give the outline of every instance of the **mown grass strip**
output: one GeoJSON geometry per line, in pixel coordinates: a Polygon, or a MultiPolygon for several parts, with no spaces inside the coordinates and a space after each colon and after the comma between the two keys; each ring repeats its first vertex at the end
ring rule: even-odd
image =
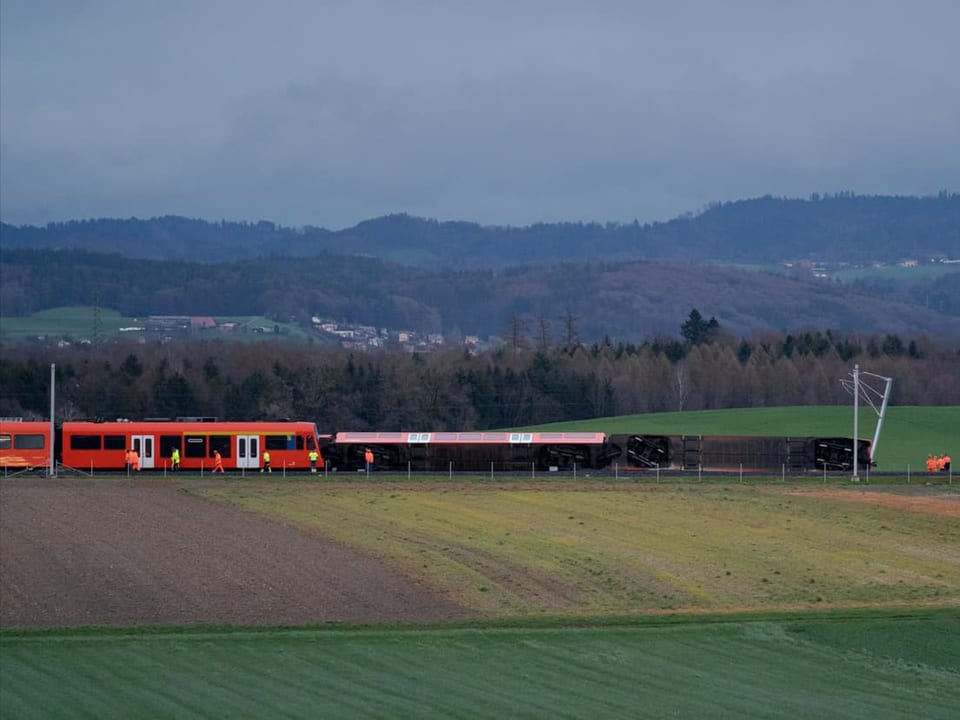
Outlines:
{"type": "Polygon", "coordinates": [[[902,616],[872,612],[862,616],[778,620],[571,628],[468,628],[415,630],[271,630],[125,634],[95,633],[0,634],[0,716],[22,718],[185,717],[367,717],[371,718],[634,717],[750,717],[949,718],[960,704],[960,615],[944,612],[902,616]]]}

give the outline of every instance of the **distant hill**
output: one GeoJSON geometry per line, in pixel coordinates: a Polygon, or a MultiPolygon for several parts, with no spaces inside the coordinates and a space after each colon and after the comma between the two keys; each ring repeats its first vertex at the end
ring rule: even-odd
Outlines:
{"type": "Polygon", "coordinates": [[[199,263],[146,260],[79,251],[4,250],[0,267],[0,311],[5,316],[20,316],[63,305],[98,305],[131,316],[174,314],[205,315],[260,315],[307,324],[313,315],[384,327],[448,334],[503,335],[512,321],[519,321],[528,337],[535,338],[548,329],[555,342],[563,342],[567,329],[562,318],[574,319],[579,339],[639,342],[657,335],[675,336],[692,307],[707,317],[715,316],[725,331],[742,337],[766,330],[832,329],[870,333],[898,333],[912,338],[925,333],[943,340],[960,340],[960,270],[899,293],[884,288],[881,295],[834,282],[723,267],[640,262],[566,263],[504,270],[446,271],[407,267],[375,258],[358,259],[337,255],[291,260],[279,257],[207,265],[199,263]]]}
{"type": "Polygon", "coordinates": [[[214,222],[170,216],[148,219],[99,219],[52,223],[43,227],[0,225],[0,243],[4,249],[74,249],[147,259],[209,263],[232,262],[272,256],[295,257],[346,255],[376,257],[409,266],[458,270],[496,269],[567,262],[571,263],[618,262],[639,260],[672,263],[726,263],[766,265],[801,259],[833,263],[896,262],[903,259],[960,258],[960,194],[943,193],[934,197],[860,196],[844,193],[801,200],[767,197],[716,204],[698,214],[653,224],[541,223],[524,227],[485,226],[468,222],[442,222],[403,215],[391,215],[362,222],[351,228],[335,231],[315,227],[291,228],[264,221],[256,223],[214,222]]]}

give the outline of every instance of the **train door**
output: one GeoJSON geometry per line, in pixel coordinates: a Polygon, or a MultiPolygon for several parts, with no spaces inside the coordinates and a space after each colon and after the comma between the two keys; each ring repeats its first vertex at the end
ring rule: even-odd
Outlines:
{"type": "Polygon", "coordinates": [[[237,435],[237,445],[236,462],[238,468],[251,468],[255,469],[260,467],[260,449],[259,436],[255,435],[237,435]]]}
{"type": "Polygon", "coordinates": [[[150,435],[134,435],[131,439],[133,449],[138,452],[139,458],[140,470],[155,468],[154,436],[150,435]]]}

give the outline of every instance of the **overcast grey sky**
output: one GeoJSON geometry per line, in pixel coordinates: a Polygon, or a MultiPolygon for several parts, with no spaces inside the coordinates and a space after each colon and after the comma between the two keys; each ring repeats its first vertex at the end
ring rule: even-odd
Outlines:
{"type": "Polygon", "coordinates": [[[713,202],[767,194],[793,196],[849,190],[865,194],[924,194],[960,189],[960,0],[695,0],[663,2],[594,1],[424,1],[62,0],[0,0],[0,216],[5,222],[37,224],[70,218],[180,216],[340,228],[390,212],[513,225],[566,220],[663,221],[713,202]]]}

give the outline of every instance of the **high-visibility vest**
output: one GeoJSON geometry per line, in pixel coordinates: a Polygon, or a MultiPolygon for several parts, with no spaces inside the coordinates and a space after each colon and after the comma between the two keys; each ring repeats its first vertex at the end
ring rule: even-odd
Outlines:
{"type": "Polygon", "coordinates": [[[315,451],[311,451],[308,456],[310,461],[315,462],[318,458],[318,453],[315,451]]]}

